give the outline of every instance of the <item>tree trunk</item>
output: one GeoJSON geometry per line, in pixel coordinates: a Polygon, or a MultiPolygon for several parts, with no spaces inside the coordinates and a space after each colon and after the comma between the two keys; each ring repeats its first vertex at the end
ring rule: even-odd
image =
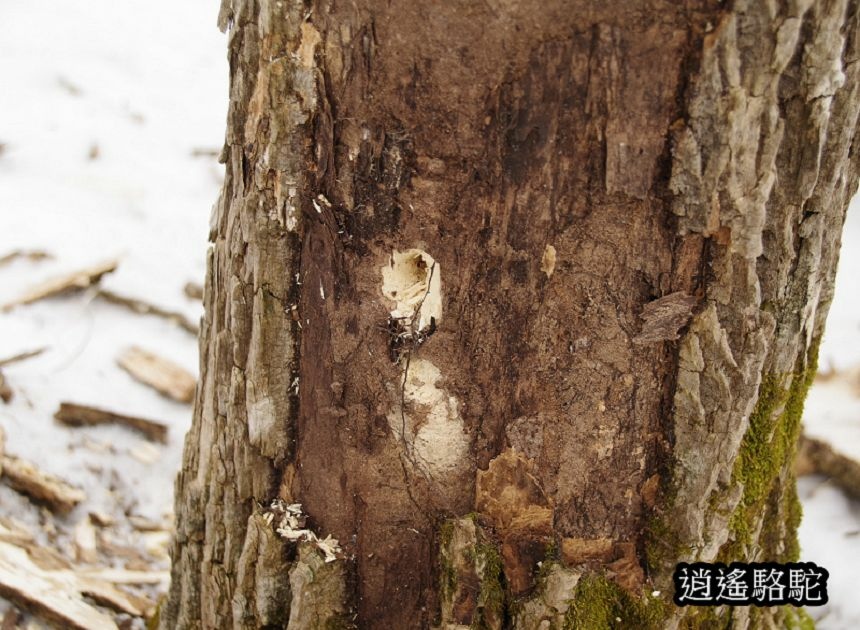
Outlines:
{"type": "Polygon", "coordinates": [[[796,559],[799,511],[791,470],[802,405],[831,296],[844,211],[857,183],[858,17],[856,0],[639,1],[485,0],[427,3],[406,0],[224,0],[219,20],[229,36],[231,87],[223,190],[212,215],[197,401],[177,487],[172,589],[161,611],[161,628],[445,628],[764,627],[799,619],[794,608],[676,608],[671,603],[671,574],[676,561],[796,559]]]}

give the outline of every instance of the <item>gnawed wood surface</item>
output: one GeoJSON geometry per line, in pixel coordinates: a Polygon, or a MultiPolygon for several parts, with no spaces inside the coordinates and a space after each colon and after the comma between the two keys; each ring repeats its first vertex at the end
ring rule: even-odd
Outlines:
{"type": "Polygon", "coordinates": [[[59,409],[54,413],[54,418],[64,425],[76,427],[115,424],[130,428],[141,433],[150,440],[166,444],[168,436],[168,427],[163,423],[141,417],[122,414],[90,406],[61,401],[59,409]]]}
{"type": "Polygon", "coordinates": [[[119,263],[115,260],[111,260],[48,280],[30,289],[16,299],[4,305],[1,310],[8,311],[15,307],[33,303],[37,301],[71,292],[83,290],[99,282],[103,276],[116,270],[119,263]]]}
{"type": "Polygon", "coordinates": [[[121,353],[116,363],[138,381],[153,388],[163,395],[178,402],[189,403],[193,400],[196,385],[196,381],[192,374],[177,364],[153,353],[133,346],[121,353]]]}

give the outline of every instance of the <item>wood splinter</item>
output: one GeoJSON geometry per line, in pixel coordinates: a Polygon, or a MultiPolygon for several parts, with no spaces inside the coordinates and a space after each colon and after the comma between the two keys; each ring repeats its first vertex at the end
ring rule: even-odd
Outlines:
{"type": "Polygon", "coordinates": [[[118,424],[140,432],[150,440],[162,443],[167,443],[168,428],[165,424],[140,417],[121,414],[89,406],[66,402],[61,402],[59,409],[54,413],[54,418],[64,425],[73,427],[90,426],[109,424],[118,424]]]}
{"type": "Polygon", "coordinates": [[[166,359],[134,346],[129,348],[120,355],[117,360],[118,365],[131,375],[134,379],[153,388],[163,395],[178,402],[189,403],[193,400],[194,393],[196,386],[196,379],[186,370],[180,366],[166,359]]]}
{"type": "Polygon", "coordinates": [[[65,275],[50,279],[33,287],[18,298],[4,305],[1,310],[6,312],[18,306],[30,304],[47,298],[85,289],[98,283],[103,276],[116,270],[118,264],[118,260],[111,260],[86,268],[65,275]]]}
{"type": "Polygon", "coordinates": [[[3,479],[10,487],[19,492],[26,495],[35,502],[44,504],[53,511],[62,514],[68,513],[78,504],[86,499],[86,493],[82,490],[71,485],[59,478],[39,470],[33,463],[11,456],[2,456],[2,467],[3,479]]]}
{"type": "Polygon", "coordinates": [[[144,583],[142,578],[122,579],[124,575],[112,575],[120,572],[109,570],[83,570],[66,562],[45,562],[44,558],[56,554],[53,549],[42,547],[31,541],[17,542],[10,536],[5,536],[7,529],[0,525],[0,594],[15,605],[56,627],[85,630],[116,629],[117,625],[111,616],[92,605],[87,599],[118,612],[137,617],[145,617],[151,615],[156,605],[149,598],[127,592],[114,585],[121,583],[144,583]]]}
{"type": "Polygon", "coordinates": [[[199,332],[199,326],[183,314],[178,312],[169,310],[155,304],[140,299],[122,295],[106,289],[100,288],[97,293],[97,297],[111,304],[125,307],[138,314],[156,316],[167,320],[177,325],[186,331],[196,336],[199,332]]]}

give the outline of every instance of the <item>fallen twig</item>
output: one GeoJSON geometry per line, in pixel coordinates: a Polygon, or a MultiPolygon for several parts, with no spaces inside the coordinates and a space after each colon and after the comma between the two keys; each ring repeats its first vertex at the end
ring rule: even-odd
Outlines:
{"type": "Polygon", "coordinates": [[[22,352],[4,359],[0,359],[0,367],[5,367],[9,365],[29,359],[40,355],[46,351],[46,346],[33,350],[22,352]]]}
{"type": "Polygon", "coordinates": [[[834,450],[830,445],[823,441],[803,435],[800,441],[798,454],[795,466],[796,474],[802,476],[808,474],[820,474],[829,478],[846,493],[855,498],[860,500],[860,463],[834,450]]]}
{"type": "Polygon", "coordinates": [[[169,310],[145,301],[139,299],[121,295],[101,287],[97,292],[96,296],[110,303],[128,308],[134,312],[140,314],[158,316],[166,319],[178,325],[189,333],[196,335],[199,333],[199,326],[181,313],[169,310]]]}
{"type": "Polygon", "coordinates": [[[54,415],[55,419],[65,425],[74,427],[87,426],[94,426],[106,424],[117,424],[131,428],[141,433],[151,440],[163,443],[167,443],[168,428],[165,424],[140,417],[121,414],[84,405],[66,402],[61,402],[59,408],[54,415]]]}
{"type": "Polygon", "coordinates": [[[0,267],[4,266],[16,260],[23,258],[33,262],[37,262],[54,258],[51,254],[42,250],[14,250],[0,257],[0,267]]]}
{"type": "Polygon", "coordinates": [[[4,305],[2,311],[8,311],[18,306],[30,304],[43,299],[74,291],[83,290],[99,282],[103,276],[114,271],[118,265],[118,261],[112,260],[48,280],[35,286],[15,300],[4,305]]]}
{"type": "Polygon", "coordinates": [[[180,366],[170,361],[135,346],[129,348],[120,355],[117,360],[118,365],[141,383],[151,386],[163,395],[179,402],[188,403],[192,401],[196,385],[196,378],[180,366]]]}

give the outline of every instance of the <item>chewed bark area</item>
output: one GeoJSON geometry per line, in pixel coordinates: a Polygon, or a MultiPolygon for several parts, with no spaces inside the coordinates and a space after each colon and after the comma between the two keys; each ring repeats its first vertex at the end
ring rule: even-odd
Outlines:
{"type": "MultiPolygon", "coordinates": [[[[392,628],[672,627],[716,622],[671,606],[668,582],[675,561],[738,554],[749,560],[789,552],[797,518],[790,500],[793,423],[830,301],[842,218],[857,179],[857,155],[851,152],[858,114],[857,7],[849,0],[782,5],[654,0],[614,3],[547,1],[441,3],[224,0],[218,22],[229,31],[231,91],[225,148],[226,181],[212,215],[198,393],[178,485],[172,588],[161,614],[161,628],[349,627],[392,628]],[[281,527],[265,515],[274,504],[302,517],[281,527]],[[767,400],[791,401],[788,413],[767,400]]],[[[747,612],[720,612],[739,628],[759,622],[747,612]]],[[[776,620],[786,611],[753,612],[776,620]]]]}

